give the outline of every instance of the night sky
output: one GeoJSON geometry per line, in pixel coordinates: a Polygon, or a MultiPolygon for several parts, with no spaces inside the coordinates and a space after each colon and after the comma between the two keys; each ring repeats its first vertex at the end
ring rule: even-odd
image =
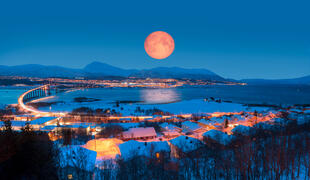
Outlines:
{"type": "Polygon", "coordinates": [[[291,78],[310,75],[310,0],[296,1],[272,1],[268,0],[252,1],[248,0],[208,1],[152,1],[148,0],[140,1],[76,1],[61,0],[19,1],[9,0],[0,2],[0,65],[40,64],[47,65],[57,65],[75,68],[81,68],[93,61],[99,61],[123,68],[129,69],[134,68],[142,69],[163,66],[169,67],[174,66],[189,68],[206,68],[226,78],[265,78],[269,79],[284,78],[291,78]],[[163,60],[156,60],[149,57],[144,50],[144,40],[152,31],[167,31],[175,39],[175,50],[171,56],[163,60]]]}

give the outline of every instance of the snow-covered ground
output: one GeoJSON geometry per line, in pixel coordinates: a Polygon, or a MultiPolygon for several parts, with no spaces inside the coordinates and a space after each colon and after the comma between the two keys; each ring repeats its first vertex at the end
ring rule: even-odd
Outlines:
{"type": "Polygon", "coordinates": [[[267,110],[267,108],[259,107],[248,107],[241,104],[235,103],[228,103],[224,102],[220,103],[214,102],[207,102],[201,99],[196,99],[192,100],[186,100],[178,102],[166,104],[140,104],[136,103],[128,104],[121,104],[116,108],[114,103],[109,103],[101,101],[80,103],[72,102],[67,102],[54,104],[49,107],[44,107],[38,108],[43,111],[62,112],[70,112],[74,109],[81,107],[88,107],[94,109],[100,108],[105,109],[107,108],[114,109],[118,112],[122,113],[123,116],[134,115],[145,115],[142,113],[136,113],[135,111],[137,107],[139,107],[144,110],[156,108],[161,110],[165,112],[169,112],[175,114],[185,114],[202,113],[225,112],[255,111],[254,110],[260,111],[267,110]]]}

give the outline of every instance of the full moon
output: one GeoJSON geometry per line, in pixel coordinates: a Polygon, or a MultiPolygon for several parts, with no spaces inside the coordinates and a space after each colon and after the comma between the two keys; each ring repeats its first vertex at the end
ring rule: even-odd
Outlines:
{"type": "Polygon", "coordinates": [[[144,46],[145,50],[149,56],[155,59],[162,59],[166,58],[171,55],[174,50],[175,46],[173,38],[167,33],[162,31],[157,31],[152,33],[145,39],[144,46]]]}

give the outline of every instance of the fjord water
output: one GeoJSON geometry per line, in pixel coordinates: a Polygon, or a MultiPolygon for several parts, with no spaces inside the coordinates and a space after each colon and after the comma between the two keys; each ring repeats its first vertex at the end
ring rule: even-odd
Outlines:
{"type": "Polygon", "coordinates": [[[220,85],[218,86],[211,86],[195,88],[192,87],[182,88],[154,89],[138,88],[109,88],[87,89],[69,92],[60,94],[53,99],[48,100],[51,101],[70,101],[72,102],[75,97],[81,97],[96,98],[106,102],[125,101],[140,102],[148,104],[166,103],[170,103],[183,100],[201,99],[209,97],[220,98],[227,101],[231,101],[239,103],[264,104],[264,103],[271,104],[310,104],[310,86],[275,85],[273,86],[234,86],[220,85]]]}
{"type": "MultiPolygon", "coordinates": [[[[59,94],[53,98],[46,100],[49,101],[59,101],[72,102],[75,97],[82,97],[95,98],[105,102],[113,102],[117,101],[136,102],[149,104],[166,103],[170,103],[183,100],[201,99],[210,97],[219,98],[223,100],[237,102],[237,103],[266,104],[310,104],[310,86],[302,85],[285,85],[251,86],[253,85],[243,86],[214,85],[216,86],[198,87],[171,88],[165,89],[128,88],[101,88],[77,90],[59,94]]],[[[2,87],[0,90],[0,104],[8,104],[17,103],[18,96],[24,92],[26,88],[6,88],[2,87]]]]}
{"type": "Polygon", "coordinates": [[[3,86],[5,87],[0,87],[0,105],[3,104],[16,104],[18,102],[18,98],[23,92],[27,91],[30,87],[23,87],[3,86]]]}

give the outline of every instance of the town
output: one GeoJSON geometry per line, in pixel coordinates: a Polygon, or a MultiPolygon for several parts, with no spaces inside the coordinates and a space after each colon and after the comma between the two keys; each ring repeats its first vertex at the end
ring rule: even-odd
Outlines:
{"type": "Polygon", "coordinates": [[[68,87],[72,87],[79,88],[77,87],[92,88],[105,88],[122,87],[156,88],[169,88],[187,86],[192,86],[219,85],[223,84],[228,85],[246,85],[246,83],[239,82],[221,81],[207,81],[199,79],[195,80],[191,79],[172,79],[150,78],[144,78],[146,79],[133,77],[125,78],[121,77],[112,79],[86,79],[83,77],[77,77],[74,79],[66,78],[68,79],[62,78],[44,78],[30,77],[8,76],[0,76],[0,81],[2,85],[26,86],[47,84],[51,84],[51,83],[59,85],[63,85],[68,87]]]}
{"type": "MultiPolygon", "coordinates": [[[[241,137],[249,137],[256,138],[257,133],[273,133],[287,127],[297,126],[304,127],[309,125],[310,113],[310,109],[306,106],[293,106],[279,107],[275,106],[267,107],[252,107],[244,106],[232,112],[219,112],[215,111],[196,114],[174,114],[157,110],[149,110],[149,114],[130,116],[125,116],[113,113],[110,109],[91,111],[93,110],[83,108],[69,113],[65,112],[47,112],[41,111],[31,106],[31,102],[37,98],[43,98],[51,95],[52,85],[45,85],[32,89],[28,90],[19,97],[18,105],[10,108],[18,109],[13,113],[2,113],[0,124],[4,129],[10,128],[15,131],[21,131],[25,129],[30,129],[35,132],[43,132],[48,134],[49,139],[60,149],[61,167],[66,169],[64,176],[70,178],[77,177],[77,169],[82,170],[88,176],[98,176],[98,172],[103,169],[116,170],[116,165],[120,159],[127,161],[138,156],[150,158],[169,160],[169,170],[175,169],[176,160],[191,156],[200,152],[208,144],[217,144],[223,147],[228,147],[233,144],[241,137]],[[76,163],[77,159],[82,162],[76,163]]],[[[207,105],[214,106],[214,103],[224,107],[233,103],[229,102],[223,102],[219,99],[207,98],[203,100],[207,105]]],[[[139,108],[135,112],[146,111],[139,108]]]]}

